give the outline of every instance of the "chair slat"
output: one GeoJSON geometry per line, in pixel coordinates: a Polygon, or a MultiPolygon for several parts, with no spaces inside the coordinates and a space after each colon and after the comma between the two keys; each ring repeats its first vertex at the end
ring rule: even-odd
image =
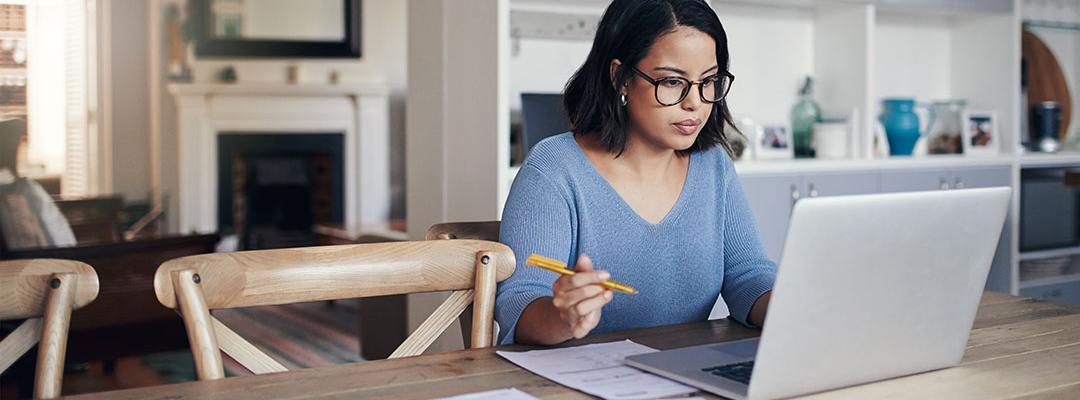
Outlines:
{"type": "Polygon", "coordinates": [[[256,374],[262,374],[287,371],[287,368],[267,355],[216,318],[212,316],[210,318],[217,338],[219,347],[224,352],[250,371],[256,374]]]}
{"type": "Polygon", "coordinates": [[[5,338],[0,343],[0,373],[4,372],[8,368],[20,357],[32,348],[40,340],[43,324],[42,317],[28,319],[24,322],[5,338]]]}
{"type": "Polygon", "coordinates": [[[422,354],[458,317],[464,309],[472,303],[474,290],[463,290],[454,292],[403,342],[388,358],[396,358],[413,356],[422,354]]]}

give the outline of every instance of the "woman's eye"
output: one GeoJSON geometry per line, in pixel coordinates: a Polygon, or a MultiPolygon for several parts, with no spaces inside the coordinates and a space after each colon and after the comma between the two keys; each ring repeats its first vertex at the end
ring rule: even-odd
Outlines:
{"type": "Polygon", "coordinates": [[[666,79],[662,81],[661,82],[661,86],[662,85],[669,88],[674,88],[682,86],[682,82],[680,80],[676,79],[666,79]]]}
{"type": "Polygon", "coordinates": [[[703,86],[709,87],[716,84],[719,79],[718,77],[710,77],[703,80],[702,83],[703,86]]]}

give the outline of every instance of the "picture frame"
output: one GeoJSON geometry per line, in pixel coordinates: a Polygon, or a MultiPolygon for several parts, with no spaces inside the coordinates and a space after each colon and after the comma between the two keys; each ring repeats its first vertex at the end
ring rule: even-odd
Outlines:
{"type": "Polygon", "coordinates": [[[754,142],[754,153],[757,160],[784,159],[794,159],[794,154],[791,129],[788,124],[763,123],[755,127],[753,138],[754,142]]]}
{"type": "Polygon", "coordinates": [[[226,31],[240,30],[241,21],[230,16],[220,17],[215,15],[214,0],[189,0],[192,14],[191,19],[195,55],[201,58],[322,58],[347,58],[358,59],[362,57],[361,47],[362,37],[361,0],[343,0],[343,20],[344,38],[335,41],[317,40],[290,40],[246,39],[230,37],[219,37],[214,34],[216,28],[226,31]]]}
{"type": "Polygon", "coordinates": [[[998,120],[996,113],[992,111],[972,110],[966,110],[962,115],[962,139],[963,151],[966,156],[988,156],[997,155],[999,152],[1001,136],[998,120]]]}

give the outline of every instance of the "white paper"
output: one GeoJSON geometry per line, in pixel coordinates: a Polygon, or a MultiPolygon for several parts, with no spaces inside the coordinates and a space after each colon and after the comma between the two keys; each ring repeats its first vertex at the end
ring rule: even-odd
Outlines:
{"type": "Polygon", "coordinates": [[[723,298],[721,293],[716,301],[709,315],[708,320],[713,320],[726,318],[731,314],[725,300],[723,298]]]}
{"type": "Polygon", "coordinates": [[[658,351],[628,340],[624,341],[587,345],[565,348],[519,352],[497,351],[499,355],[519,366],[562,385],[602,398],[616,400],[649,399],[697,392],[694,388],[624,365],[624,357],[658,351]]]}
{"type": "Polygon", "coordinates": [[[441,398],[438,400],[538,400],[537,398],[515,388],[510,388],[461,395],[441,398]]]}

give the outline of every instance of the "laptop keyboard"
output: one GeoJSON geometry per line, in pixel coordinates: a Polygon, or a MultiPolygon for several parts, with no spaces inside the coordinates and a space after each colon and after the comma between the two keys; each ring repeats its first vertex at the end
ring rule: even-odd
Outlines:
{"type": "Polygon", "coordinates": [[[749,384],[754,364],[752,360],[747,362],[704,368],[703,367],[702,371],[711,373],[715,375],[729,379],[740,383],[749,384]]]}

